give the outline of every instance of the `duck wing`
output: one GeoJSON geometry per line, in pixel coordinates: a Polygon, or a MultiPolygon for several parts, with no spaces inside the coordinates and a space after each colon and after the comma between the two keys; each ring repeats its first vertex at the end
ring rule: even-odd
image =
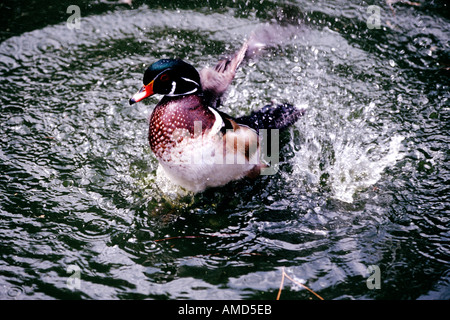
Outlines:
{"type": "Polygon", "coordinates": [[[206,105],[218,108],[220,105],[220,99],[225,93],[235,76],[236,71],[243,61],[257,57],[267,48],[276,46],[282,44],[283,41],[297,33],[298,29],[294,26],[284,27],[274,24],[268,24],[256,29],[244,43],[241,48],[230,57],[222,59],[213,67],[206,67],[200,71],[200,78],[206,105]]]}
{"type": "Polygon", "coordinates": [[[245,57],[248,48],[248,44],[246,41],[241,48],[230,58],[221,59],[214,68],[208,67],[205,68],[200,71],[200,78],[204,96],[205,102],[208,106],[219,107],[220,103],[220,99],[226,91],[234,78],[237,69],[245,57]]]}

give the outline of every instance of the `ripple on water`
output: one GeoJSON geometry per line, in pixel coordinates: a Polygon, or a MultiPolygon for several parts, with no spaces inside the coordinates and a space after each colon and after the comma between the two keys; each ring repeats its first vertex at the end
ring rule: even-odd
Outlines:
{"type": "Polygon", "coordinates": [[[89,239],[100,239],[106,237],[108,237],[111,230],[109,226],[109,222],[105,220],[101,219],[92,219],[85,223],[81,229],[81,233],[89,239]]]}

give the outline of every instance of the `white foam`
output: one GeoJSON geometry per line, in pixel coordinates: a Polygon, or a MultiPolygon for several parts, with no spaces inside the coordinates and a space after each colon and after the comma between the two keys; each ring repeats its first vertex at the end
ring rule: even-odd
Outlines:
{"type": "Polygon", "coordinates": [[[354,194],[358,191],[363,190],[377,183],[380,179],[384,170],[389,167],[394,165],[403,156],[400,152],[401,142],[405,138],[401,136],[395,136],[390,139],[387,145],[379,145],[377,149],[367,148],[363,145],[357,143],[341,145],[336,145],[336,160],[334,164],[327,169],[330,175],[330,181],[333,197],[343,202],[352,203],[354,194]],[[371,152],[375,152],[378,156],[383,155],[377,160],[371,159],[371,152]]]}
{"type": "Polygon", "coordinates": [[[335,108],[329,114],[325,115],[318,109],[312,108],[306,113],[305,120],[297,125],[303,139],[300,145],[296,144],[293,148],[297,149],[293,160],[294,166],[294,177],[299,185],[303,184],[311,191],[323,190],[323,183],[331,192],[331,197],[347,203],[352,203],[357,192],[373,186],[380,180],[385,169],[394,165],[403,157],[401,150],[404,137],[400,135],[390,136],[389,124],[381,128],[371,125],[374,116],[372,112],[376,105],[371,102],[368,106],[364,107],[360,115],[352,118],[349,111],[345,111],[345,107],[335,108]]]}

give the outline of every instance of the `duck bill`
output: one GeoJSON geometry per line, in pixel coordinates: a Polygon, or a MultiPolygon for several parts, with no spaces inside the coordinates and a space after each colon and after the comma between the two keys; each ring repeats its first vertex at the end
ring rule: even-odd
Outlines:
{"type": "Polygon", "coordinates": [[[140,101],[154,94],[153,87],[153,81],[146,85],[145,85],[135,94],[133,96],[129,101],[130,105],[131,105],[140,101]]]}

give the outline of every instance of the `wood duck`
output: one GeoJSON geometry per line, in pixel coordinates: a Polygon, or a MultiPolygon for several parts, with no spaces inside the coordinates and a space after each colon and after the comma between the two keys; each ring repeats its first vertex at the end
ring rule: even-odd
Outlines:
{"type": "Polygon", "coordinates": [[[289,104],[270,105],[243,117],[235,118],[219,111],[220,101],[234,77],[237,69],[243,60],[252,56],[258,47],[247,42],[232,57],[220,60],[214,68],[204,68],[199,72],[191,65],[179,59],[162,59],[152,64],[144,73],[143,87],[128,101],[133,104],[155,94],[165,95],[156,106],[150,117],[149,130],[149,140],[151,148],[168,177],[174,182],[190,192],[201,192],[210,187],[222,186],[231,181],[246,177],[257,177],[268,164],[261,160],[261,129],[283,129],[294,123],[304,112],[289,104]]]}

